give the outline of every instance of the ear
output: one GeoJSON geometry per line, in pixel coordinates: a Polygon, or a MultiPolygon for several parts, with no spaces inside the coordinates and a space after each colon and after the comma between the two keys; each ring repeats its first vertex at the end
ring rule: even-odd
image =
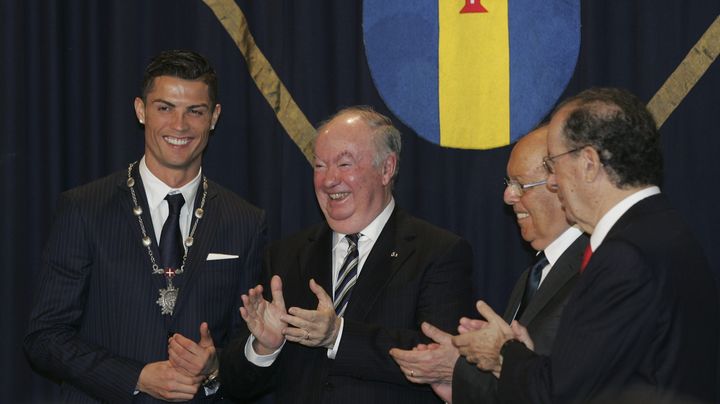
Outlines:
{"type": "Polygon", "coordinates": [[[580,158],[582,166],[584,180],[589,183],[598,179],[603,172],[603,165],[596,149],[590,146],[587,146],[582,149],[580,158]]]}
{"type": "Polygon", "coordinates": [[[134,101],[134,107],[137,119],[141,124],[145,124],[145,106],[144,102],[140,97],[136,97],[134,101]]]}
{"type": "Polygon", "coordinates": [[[396,171],[397,163],[397,155],[391,152],[385,160],[382,165],[382,183],[384,186],[388,185],[391,181],[396,171]]]}
{"type": "Polygon", "coordinates": [[[221,111],[221,106],[220,104],[216,104],[214,109],[213,112],[211,120],[211,130],[214,130],[215,127],[220,115],[221,111]]]}

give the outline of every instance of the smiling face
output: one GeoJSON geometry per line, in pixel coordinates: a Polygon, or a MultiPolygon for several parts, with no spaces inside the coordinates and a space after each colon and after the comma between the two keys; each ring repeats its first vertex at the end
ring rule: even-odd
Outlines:
{"type": "Polygon", "coordinates": [[[391,198],[391,179],[395,169],[396,155],[392,153],[376,165],[376,158],[378,153],[373,131],[357,113],[350,112],[336,117],[320,129],[315,144],[314,184],[317,200],[329,225],[334,231],[346,234],[359,232],[372,222],[383,210],[391,198]]]}
{"type": "Polygon", "coordinates": [[[171,187],[179,187],[192,180],[199,172],[203,152],[208,142],[209,135],[219,116],[221,108],[219,104],[213,109],[210,103],[207,84],[201,81],[186,80],[169,76],[160,76],[155,78],[151,90],[147,93],[145,101],[137,97],[134,104],[137,118],[145,127],[145,158],[147,166],[154,175],[171,187]]]}
{"type": "MultiPolygon", "coordinates": [[[[521,195],[507,187],[504,194],[504,202],[513,207],[523,239],[530,243],[534,249],[539,251],[544,249],[569,227],[557,196],[545,186],[541,185],[524,190],[521,195]]],[[[543,127],[532,132],[521,139],[513,149],[507,167],[507,176],[511,179],[523,184],[535,182],[545,179],[547,175],[542,165],[542,159],[546,152],[547,127],[543,127]]]]}

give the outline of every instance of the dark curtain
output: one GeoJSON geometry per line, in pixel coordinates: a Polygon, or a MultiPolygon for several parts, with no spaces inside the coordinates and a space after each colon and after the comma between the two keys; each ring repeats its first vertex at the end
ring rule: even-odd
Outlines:
{"type": "MultiPolygon", "coordinates": [[[[223,113],[203,162],[206,174],[267,211],[271,239],[283,237],[321,219],[312,188],[312,168],[276,120],[275,115],[249,77],[243,57],[209,8],[199,0],[65,0],[61,1],[3,0],[0,4],[1,55],[0,70],[1,113],[4,130],[0,160],[2,171],[2,266],[0,302],[3,323],[0,386],[4,402],[44,403],[55,399],[58,387],[32,372],[20,348],[45,241],[58,193],[125,167],[142,156],[143,137],[131,106],[138,93],[142,72],[150,58],[165,48],[192,48],[207,56],[218,70],[223,113]]],[[[484,151],[445,149],[424,141],[403,125],[402,169],[395,193],[399,205],[416,215],[456,232],[471,241],[475,252],[474,293],[501,311],[517,276],[529,262],[533,252],[522,242],[511,210],[502,204],[503,178],[510,147],[484,151]]],[[[255,39],[309,120],[315,125],[344,105],[367,104],[389,113],[373,85],[364,55],[361,0],[239,0],[255,39]]],[[[648,102],[720,12],[720,1],[622,0],[583,0],[582,5],[582,45],[577,67],[566,93],[570,95],[590,86],[625,86],[648,102]]],[[[720,163],[720,62],[716,61],[662,127],[666,171],[663,189],[688,222],[704,248],[714,270],[720,273],[720,215],[718,211],[720,163]]]]}

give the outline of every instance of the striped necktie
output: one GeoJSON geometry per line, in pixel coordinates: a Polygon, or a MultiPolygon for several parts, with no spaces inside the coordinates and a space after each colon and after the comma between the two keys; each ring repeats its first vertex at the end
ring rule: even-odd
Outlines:
{"type": "Polygon", "coordinates": [[[351,291],[357,280],[357,272],[359,257],[358,244],[360,233],[350,234],[345,237],[348,243],[348,250],[344,261],[339,271],[336,284],[334,290],[334,307],[338,316],[343,316],[350,297],[351,291]]]}

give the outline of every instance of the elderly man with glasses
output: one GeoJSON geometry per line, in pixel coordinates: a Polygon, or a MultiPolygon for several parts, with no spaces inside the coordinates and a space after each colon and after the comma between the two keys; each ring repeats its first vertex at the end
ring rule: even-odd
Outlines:
{"type": "MultiPolygon", "coordinates": [[[[538,252],[534,264],[522,273],[513,290],[503,317],[508,324],[515,319],[526,326],[536,343],[536,350],[541,353],[549,353],[556,334],[561,313],[577,279],[583,251],[589,240],[579,229],[568,224],[557,196],[546,187],[547,174],[541,162],[547,151],[547,126],[543,126],[523,137],[513,148],[508,162],[504,202],[512,207],[523,238],[538,252]]],[[[473,364],[468,362],[451,343],[451,336],[425,323],[423,330],[436,341],[436,345],[426,346],[422,345],[413,350],[392,349],[391,354],[411,382],[431,384],[436,392],[447,402],[462,403],[496,403],[496,380],[490,373],[481,371],[473,364]]]]}
{"type": "Polygon", "coordinates": [[[549,173],[548,186],[557,192],[567,217],[591,236],[578,281],[563,313],[554,344],[548,356],[533,352],[533,342],[522,327],[510,327],[484,303],[478,302],[478,309],[488,322],[484,328],[454,337],[453,342],[469,360],[498,377],[498,394],[503,402],[531,403],[614,402],[717,402],[719,320],[718,297],[714,279],[701,249],[678,213],[672,209],[658,187],[662,177],[662,161],[660,137],[653,118],[640,100],[624,90],[603,88],[587,90],[561,104],[556,110],[549,126],[548,153],[543,163],[549,173]]]}

